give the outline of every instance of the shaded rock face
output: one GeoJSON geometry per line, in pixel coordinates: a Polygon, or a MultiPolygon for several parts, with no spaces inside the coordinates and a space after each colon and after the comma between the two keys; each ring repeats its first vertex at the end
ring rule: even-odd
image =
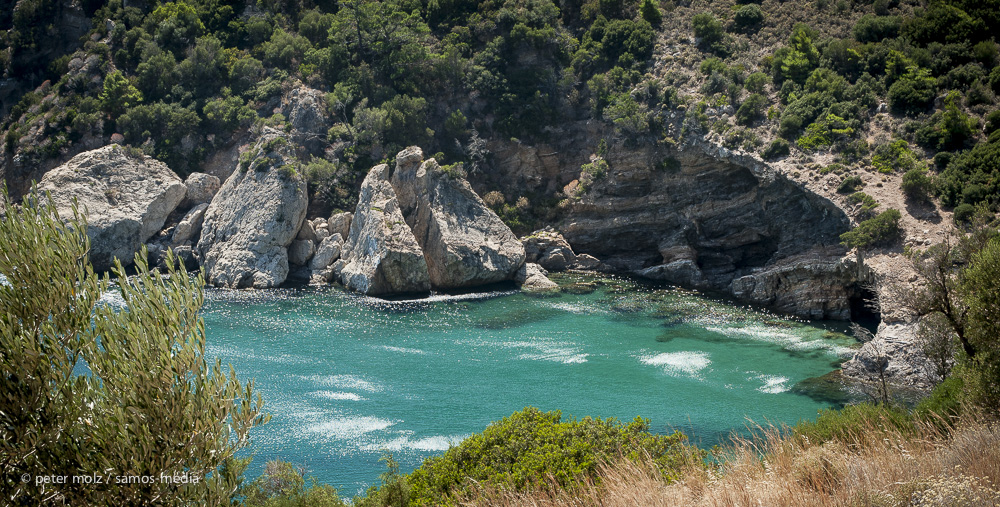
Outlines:
{"type": "Polygon", "coordinates": [[[281,132],[266,127],[252,149],[252,156],[227,179],[206,210],[200,238],[194,252],[206,271],[207,281],[216,286],[232,288],[263,288],[274,287],[284,282],[289,270],[287,248],[295,238],[305,218],[308,201],[306,183],[293,169],[296,165],[288,141],[281,132]]]}
{"type": "Polygon", "coordinates": [[[559,228],[572,246],[596,256],[611,267],[669,283],[727,292],[745,301],[770,306],[785,312],[809,318],[845,318],[850,315],[846,286],[850,284],[850,270],[840,264],[846,250],[839,246],[839,235],[849,229],[849,219],[835,205],[781,177],[763,163],[749,157],[707,152],[707,148],[692,146],[677,153],[669,163],[650,159],[650,154],[640,151],[616,154],[607,175],[568,208],[568,216],[559,228]],[[791,259],[809,251],[809,256],[791,259]]]}
{"type": "Polygon", "coordinates": [[[359,200],[351,226],[350,234],[344,247],[343,258],[345,264],[341,271],[342,282],[347,288],[367,295],[425,292],[430,291],[431,285],[426,262],[417,240],[405,222],[394,191],[389,181],[389,167],[385,164],[373,167],[362,184],[359,200]]]}
{"type": "Polygon", "coordinates": [[[202,203],[189,210],[188,212],[176,226],[173,231],[171,241],[174,246],[178,246],[187,243],[196,238],[196,236],[200,231],[203,224],[205,213],[208,207],[208,203],[202,203]]]}
{"type": "Polygon", "coordinates": [[[130,265],[144,242],[161,230],[168,216],[184,198],[186,189],[180,178],[163,163],[144,156],[134,157],[119,145],[111,145],[77,155],[66,163],[46,173],[38,187],[40,192],[50,192],[62,216],[69,216],[73,197],[77,199],[79,209],[87,217],[89,237],[91,241],[90,260],[96,270],[103,271],[112,267],[115,258],[120,259],[123,265],[130,265]]]}
{"type": "Polygon", "coordinates": [[[454,177],[441,170],[434,158],[424,162],[420,148],[412,147],[400,152],[391,182],[398,196],[402,213],[424,253],[432,287],[446,289],[475,286],[512,279],[525,260],[524,247],[506,225],[491,211],[463,178],[454,177]]]}

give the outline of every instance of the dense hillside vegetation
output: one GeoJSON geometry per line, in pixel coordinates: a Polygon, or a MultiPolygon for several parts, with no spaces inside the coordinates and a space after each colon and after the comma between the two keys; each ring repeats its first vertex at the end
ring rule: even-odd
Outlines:
{"type": "Polygon", "coordinates": [[[183,176],[259,122],[282,126],[287,119],[274,112],[283,94],[300,82],[327,93],[327,107],[338,121],[326,132],[311,133],[326,146],[321,157],[303,162],[317,206],[350,208],[359,174],[407,145],[422,145],[445,163],[463,162],[469,172],[489,165],[486,140],[512,138],[543,143],[554,127],[578,120],[596,119],[614,126],[614,142],[675,143],[687,135],[709,135],[728,147],[756,152],[766,159],[833,151],[838,161],[822,169],[848,177],[854,171],[903,172],[921,183],[907,187],[916,196],[936,196],[965,220],[976,204],[997,204],[997,130],[1000,120],[995,104],[1000,87],[1000,52],[989,28],[998,24],[996,2],[938,1],[697,2],[516,0],[477,2],[260,1],[227,3],[205,0],[142,4],[88,1],[78,7],[92,26],[78,52],[54,55],[51,40],[66,9],[58,0],[20,1],[9,18],[0,56],[7,78],[48,79],[40,88],[5,98],[4,155],[23,161],[59,159],[115,137],[162,160],[183,176]]]}

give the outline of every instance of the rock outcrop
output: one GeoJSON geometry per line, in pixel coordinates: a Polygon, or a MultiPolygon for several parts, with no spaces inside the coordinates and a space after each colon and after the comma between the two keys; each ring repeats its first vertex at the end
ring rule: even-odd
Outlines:
{"type": "Polygon", "coordinates": [[[329,115],[324,92],[304,86],[299,86],[292,89],[281,98],[281,112],[288,120],[291,131],[291,138],[294,143],[304,148],[307,153],[317,155],[321,154],[326,144],[327,131],[329,127],[329,115]]]}
{"type": "Polygon", "coordinates": [[[221,186],[221,182],[219,178],[209,174],[196,172],[190,174],[184,182],[187,189],[185,203],[190,206],[195,206],[210,202],[221,186]]]}
{"type": "Polygon", "coordinates": [[[389,165],[383,164],[373,167],[362,184],[359,200],[343,254],[344,265],[340,274],[342,282],[347,288],[368,295],[428,292],[431,287],[426,261],[418,243],[412,232],[405,222],[392,186],[389,181],[389,165]]]}
{"type": "Polygon", "coordinates": [[[559,289],[558,285],[547,277],[547,273],[544,268],[534,263],[526,262],[518,271],[516,275],[515,280],[525,292],[540,292],[544,293],[551,292],[557,292],[559,289]]]}
{"type": "Polygon", "coordinates": [[[359,203],[353,217],[333,216],[326,227],[341,228],[346,221],[350,222],[350,232],[343,248],[340,278],[349,289],[373,295],[463,288],[514,279],[524,262],[524,248],[506,225],[487,207],[462,176],[440,168],[434,159],[424,160],[420,148],[410,147],[397,154],[395,168],[383,164],[371,169],[363,184],[359,203]]]}
{"type": "MultiPolygon", "coordinates": [[[[616,153],[609,160],[606,174],[595,179],[566,206],[567,217],[559,228],[570,245],[597,256],[612,268],[679,285],[727,292],[745,301],[770,306],[787,313],[810,318],[846,318],[850,310],[847,287],[851,282],[841,261],[847,251],[839,245],[839,235],[849,229],[849,218],[834,204],[799,187],[754,158],[695,143],[656,160],[642,151],[616,153]]],[[[563,259],[558,256],[538,262],[559,264],[563,259]]]]}
{"type": "Polygon", "coordinates": [[[918,322],[883,322],[879,326],[874,338],[864,344],[851,359],[843,364],[842,369],[847,377],[869,383],[878,383],[884,378],[888,384],[928,389],[932,388],[941,379],[935,379],[932,365],[920,346],[918,322]]]}
{"type": "Polygon", "coordinates": [[[80,210],[87,218],[88,225],[87,232],[91,242],[90,260],[96,270],[101,271],[112,268],[115,258],[120,259],[123,265],[130,265],[144,242],[161,230],[168,215],[175,209],[185,196],[185,187],[180,178],[163,163],[146,156],[132,154],[118,144],[105,147],[79,154],[64,164],[46,173],[37,187],[40,192],[49,192],[61,215],[70,216],[72,200],[76,199],[80,210]]]}
{"type": "Polygon", "coordinates": [[[524,248],[518,239],[493,211],[489,209],[464,178],[442,170],[434,159],[424,161],[420,148],[412,147],[397,154],[395,170],[392,175],[391,183],[397,194],[403,216],[424,253],[432,286],[439,289],[450,289],[474,286],[510,280],[525,261],[524,248]]]}
{"type": "Polygon", "coordinates": [[[202,203],[189,210],[181,220],[174,228],[171,240],[172,245],[177,246],[188,244],[199,234],[204,221],[205,213],[208,207],[208,203],[202,203]]]}
{"type": "Polygon", "coordinates": [[[603,267],[601,262],[596,258],[588,254],[576,254],[570,245],[561,234],[550,227],[534,232],[520,239],[525,249],[527,263],[537,263],[546,270],[553,271],[563,271],[569,269],[575,269],[592,271],[599,270],[603,267]]]}
{"type": "Polygon", "coordinates": [[[234,288],[261,288],[274,287],[284,282],[289,270],[287,248],[295,238],[304,220],[308,201],[306,183],[296,171],[297,164],[285,134],[266,127],[246,158],[227,180],[214,198],[206,211],[200,238],[195,249],[196,255],[205,269],[208,282],[216,286],[234,288]]]}

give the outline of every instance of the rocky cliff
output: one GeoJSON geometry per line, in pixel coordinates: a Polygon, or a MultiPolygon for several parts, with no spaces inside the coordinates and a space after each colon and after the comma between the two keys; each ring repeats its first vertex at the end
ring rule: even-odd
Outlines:
{"type": "Polygon", "coordinates": [[[855,297],[856,265],[839,244],[839,235],[850,228],[850,219],[837,205],[809,191],[755,157],[724,149],[694,137],[676,146],[637,146],[613,145],[601,156],[574,148],[583,139],[601,137],[593,125],[569,125],[552,146],[528,147],[515,143],[494,143],[498,174],[491,180],[481,180],[486,186],[501,180],[518,182],[526,191],[551,192],[554,182],[562,188],[561,219],[555,224],[575,252],[595,256],[610,269],[675,284],[726,293],[738,299],[807,318],[850,319],[850,298],[855,297]]]}
{"type": "Polygon", "coordinates": [[[205,270],[208,282],[217,286],[233,288],[259,288],[276,287],[285,281],[289,271],[287,248],[295,238],[305,218],[308,202],[305,180],[296,172],[297,163],[288,140],[282,132],[265,127],[255,145],[242,156],[238,167],[222,186],[205,211],[201,233],[194,252],[205,270]]]}

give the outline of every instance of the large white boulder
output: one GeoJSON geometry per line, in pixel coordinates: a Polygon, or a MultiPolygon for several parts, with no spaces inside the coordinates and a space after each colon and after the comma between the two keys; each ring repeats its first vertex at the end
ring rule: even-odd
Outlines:
{"type": "Polygon", "coordinates": [[[90,260],[96,270],[102,271],[112,268],[115,258],[120,259],[123,265],[130,265],[144,242],[161,230],[167,217],[185,197],[186,187],[179,177],[163,163],[144,155],[133,153],[119,145],[110,145],[77,155],[64,164],[46,173],[37,187],[40,192],[49,192],[62,217],[69,217],[73,198],[88,222],[87,232],[91,242],[90,260]]]}

